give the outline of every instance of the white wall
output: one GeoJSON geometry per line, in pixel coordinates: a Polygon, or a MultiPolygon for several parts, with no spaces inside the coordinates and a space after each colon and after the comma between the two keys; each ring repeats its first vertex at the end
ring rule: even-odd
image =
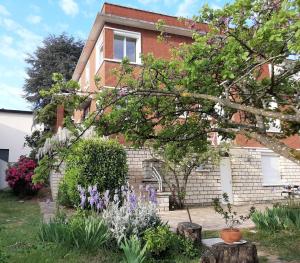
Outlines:
{"type": "MultiPolygon", "coordinates": [[[[33,123],[33,115],[28,113],[6,112],[2,112],[0,109],[0,149],[9,149],[9,162],[16,162],[20,155],[26,155],[30,152],[30,148],[24,146],[25,140],[25,136],[31,134],[32,127],[33,123]]],[[[5,176],[4,162],[2,162],[2,169],[0,166],[0,189],[5,187],[5,180],[2,179],[6,177],[5,176]]]]}

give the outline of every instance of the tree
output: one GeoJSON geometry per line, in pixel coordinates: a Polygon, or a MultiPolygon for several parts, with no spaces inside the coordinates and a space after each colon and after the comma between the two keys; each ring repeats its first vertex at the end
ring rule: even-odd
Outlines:
{"type": "Polygon", "coordinates": [[[33,54],[29,55],[26,59],[28,66],[26,70],[28,77],[25,81],[24,88],[26,100],[33,104],[34,109],[40,109],[49,103],[49,97],[41,97],[39,93],[40,89],[50,89],[53,83],[52,78],[52,73],[61,73],[66,80],[70,80],[71,78],[80,55],[83,48],[83,42],[80,40],[76,40],[72,37],[65,34],[58,35],[60,36],[51,35],[45,38],[42,45],[35,50],[33,54]]]}
{"type": "MultiPolygon", "coordinates": [[[[117,96],[123,96],[108,113],[101,117],[97,125],[100,135],[120,132],[125,134],[129,140],[139,143],[150,141],[157,143],[177,142],[183,145],[188,142],[197,147],[206,143],[210,132],[216,132],[225,139],[232,138],[239,134],[256,140],[280,155],[300,164],[300,151],[290,148],[281,140],[299,133],[300,123],[300,102],[299,75],[300,63],[299,57],[300,45],[300,21],[299,16],[300,2],[295,0],[278,0],[274,1],[260,0],[238,0],[234,3],[226,6],[220,10],[215,10],[205,6],[194,22],[206,22],[210,28],[208,33],[194,31],[194,44],[181,46],[173,51],[173,56],[170,60],[158,59],[150,55],[144,57],[141,71],[138,78],[129,64],[125,61],[119,74],[121,80],[118,86],[126,87],[126,92],[110,91],[101,93],[98,98],[98,105],[114,100],[117,96]],[[268,129],[276,120],[280,121],[281,133],[269,133],[268,129]],[[267,66],[270,70],[270,76],[263,73],[267,66]]],[[[164,26],[160,24],[162,31],[164,26]]]]}
{"type": "Polygon", "coordinates": [[[188,182],[192,173],[197,167],[209,164],[210,165],[216,165],[219,161],[220,157],[225,154],[228,149],[225,144],[220,147],[212,147],[208,145],[204,144],[203,148],[196,150],[187,143],[183,146],[179,145],[175,142],[170,142],[162,146],[155,151],[155,157],[160,161],[161,165],[160,169],[160,173],[163,183],[167,186],[168,190],[172,192],[172,202],[175,207],[179,208],[183,208],[185,204],[186,195],[188,182]]]}
{"type": "Polygon", "coordinates": [[[35,50],[33,54],[29,55],[25,60],[28,64],[27,72],[28,78],[25,79],[25,83],[23,88],[25,92],[25,96],[26,100],[32,103],[35,111],[35,124],[43,124],[43,130],[34,132],[31,136],[26,136],[25,140],[27,145],[32,148],[31,156],[35,158],[38,148],[45,142],[46,138],[51,137],[54,132],[54,128],[56,119],[56,115],[57,103],[50,103],[51,99],[50,95],[46,96],[41,94],[41,91],[45,91],[50,90],[55,83],[52,77],[54,73],[59,72],[63,79],[67,81],[71,80],[73,72],[82,50],[83,46],[83,42],[65,34],[58,35],[60,36],[51,35],[44,39],[43,44],[35,50]]]}
{"type": "MultiPolygon", "coordinates": [[[[282,139],[299,133],[300,123],[300,94],[298,73],[300,68],[299,54],[300,48],[300,25],[299,16],[300,2],[295,0],[238,0],[234,3],[226,6],[218,11],[205,6],[194,22],[206,22],[210,28],[208,33],[194,31],[194,44],[187,44],[173,50],[173,57],[167,60],[155,58],[150,54],[143,57],[143,64],[138,75],[134,67],[125,59],[116,74],[119,80],[115,89],[102,89],[96,98],[97,110],[91,116],[79,136],[93,124],[98,135],[124,134],[128,140],[137,145],[147,144],[159,148],[169,143],[175,143],[180,148],[188,144],[192,152],[200,153],[208,150],[210,134],[216,132],[225,140],[234,138],[239,134],[255,139],[275,152],[299,164],[300,160],[300,151],[291,148],[283,143],[282,139]],[[281,133],[267,133],[271,123],[280,120],[281,133]],[[271,75],[262,74],[266,67],[270,68],[271,75]]],[[[158,23],[164,37],[163,23],[158,23]]],[[[191,28],[195,27],[191,22],[191,28]]]]}

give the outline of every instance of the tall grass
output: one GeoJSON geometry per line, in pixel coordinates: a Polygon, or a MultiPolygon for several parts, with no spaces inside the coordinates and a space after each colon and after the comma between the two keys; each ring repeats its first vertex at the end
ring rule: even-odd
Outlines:
{"type": "Polygon", "coordinates": [[[39,235],[40,239],[44,242],[50,242],[58,244],[62,244],[69,247],[75,247],[79,249],[94,250],[101,247],[107,241],[109,237],[108,230],[102,219],[95,217],[91,216],[86,218],[82,217],[77,217],[73,218],[68,221],[63,219],[58,219],[57,217],[53,220],[52,220],[47,224],[43,223],[40,228],[39,235]]]}
{"type": "Polygon", "coordinates": [[[256,212],[252,215],[251,219],[255,224],[258,229],[263,231],[270,232],[276,232],[282,230],[300,230],[300,204],[294,202],[286,205],[281,205],[275,206],[271,209],[267,208],[265,212],[256,212]]]}

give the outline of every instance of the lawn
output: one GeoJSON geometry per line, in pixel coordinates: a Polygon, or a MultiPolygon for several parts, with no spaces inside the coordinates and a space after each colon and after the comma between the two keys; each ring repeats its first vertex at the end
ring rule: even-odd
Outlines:
{"type": "MultiPolygon", "coordinates": [[[[93,253],[66,248],[62,246],[58,246],[50,243],[44,244],[39,240],[38,235],[41,218],[40,209],[36,200],[29,200],[23,201],[19,200],[9,192],[0,192],[0,263],[8,262],[13,263],[21,262],[24,263],[41,263],[45,262],[49,263],[64,262],[101,262],[118,263],[122,261],[122,255],[119,251],[115,251],[104,249],[93,253]]],[[[160,261],[165,263],[169,262],[180,263],[194,263],[199,262],[199,259],[191,260],[185,257],[176,254],[176,259],[160,261]]]]}
{"type": "Polygon", "coordinates": [[[49,263],[54,262],[107,262],[111,263],[116,262],[120,262],[122,258],[120,254],[105,250],[101,250],[101,252],[93,254],[73,250],[52,244],[43,244],[39,241],[38,236],[39,227],[41,220],[40,210],[37,201],[34,200],[21,202],[9,192],[0,192],[0,246],[1,250],[0,258],[0,262],[19,262],[26,263],[45,262],[49,263]]]}

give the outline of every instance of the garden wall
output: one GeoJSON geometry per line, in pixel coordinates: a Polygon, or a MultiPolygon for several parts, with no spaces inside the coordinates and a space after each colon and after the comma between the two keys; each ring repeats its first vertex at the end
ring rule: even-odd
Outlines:
{"type": "MultiPolygon", "coordinates": [[[[270,186],[263,186],[262,164],[261,159],[262,154],[270,151],[260,148],[253,149],[237,148],[233,148],[230,152],[230,159],[232,179],[233,200],[235,204],[239,204],[260,203],[270,201],[277,201],[284,198],[281,194],[283,184],[296,184],[300,185],[300,166],[297,165],[282,157],[279,158],[280,164],[280,172],[282,185],[270,186]]],[[[221,183],[219,166],[207,165],[198,171],[194,171],[188,182],[187,189],[186,203],[193,205],[207,205],[211,203],[213,198],[221,196],[221,183]]],[[[137,149],[127,148],[127,156],[129,172],[129,181],[137,190],[144,178],[143,160],[152,158],[149,150],[145,149],[137,149]]],[[[58,185],[63,174],[52,171],[50,178],[50,183],[53,197],[56,198],[58,185]]]]}

